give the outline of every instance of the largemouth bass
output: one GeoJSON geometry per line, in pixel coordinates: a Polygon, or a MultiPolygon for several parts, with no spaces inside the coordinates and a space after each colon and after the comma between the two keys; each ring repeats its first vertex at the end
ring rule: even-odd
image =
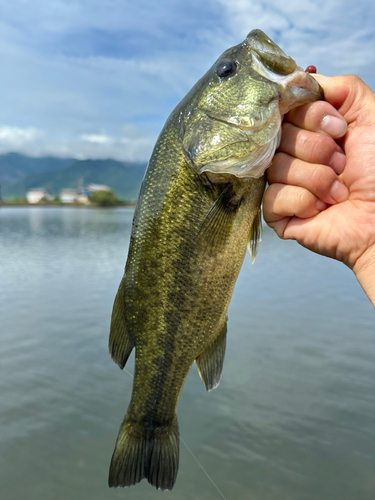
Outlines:
{"type": "Polygon", "coordinates": [[[177,419],[177,404],[182,387],[192,364],[196,362],[203,384],[208,391],[216,387],[220,380],[225,352],[227,328],[227,308],[248,246],[253,259],[256,255],[261,225],[260,208],[266,181],[264,172],[271,162],[280,140],[282,116],[292,108],[323,97],[322,90],[314,79],[304,71],[260,30],[253,30],[242,43],[225,51],[170,115],[155,145],[141,189],[134,216],[129,252],[124,275],[114,302],[109,343],[110,355],[122,369],[135,347],[135,369],[132,395],[128,409],[120,429],[110,467],[109,486],[130,486],[145,478],[158,489],[172,489],[176,479],[179,457],[179,435],[177,419]]]}

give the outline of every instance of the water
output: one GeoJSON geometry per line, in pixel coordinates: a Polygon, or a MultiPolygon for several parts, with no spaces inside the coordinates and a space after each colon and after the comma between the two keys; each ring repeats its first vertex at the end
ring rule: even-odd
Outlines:
{"type": "MultiPolygon", "coordinates": [[[[293,242],[281,242],[270,230],[266,230],[255,265],[246,259],[230,306],[228,345],[222,380],[218,389],[207,395],[193,365],[181,395],[178,412],[182,438],[228,500],[371,500],[375,497],[375,312],[350,271],[341,264],[306,251],[293,242]]],[[[181,444],[179,475],[173,493],[160,493],[145,482],[125,490],[107,488],[108,467],[118,430],[129,400],[132,379],[112,362],[107,351],[108,326],[113,300],[124,268],[132,219],[132,209],[22,208],[0,208],[0,498],[6,500],[103,500],[112,499],[147,500],[166,497],[176,500],[213,500],[222,498],[187,449],[181,444]]],[[[126,367],[133,372],[131,359],[126,367]]]]}

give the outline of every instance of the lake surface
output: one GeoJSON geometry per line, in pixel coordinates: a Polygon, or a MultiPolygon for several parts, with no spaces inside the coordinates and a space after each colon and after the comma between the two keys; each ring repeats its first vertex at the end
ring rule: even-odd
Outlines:
{"type": "MultiPolygon", "coordinates": [[[[219,388],[207,394],[193,365],[181,395],[178,411],[181,437],[227,500],[373,500],[375,496],[375,312],[350,270],[341,264],[308,252],[295,243],[278,240],[271,230],[265,229],[256,262],[253,267],[249,258],[245,260],[229,310],[228,344],[222,379],[219,388]]],[[[223,498],[182,442],[180,449],[180,468],[174,491],[158,492],[145,481],[131,488],[111,490],[107,486],[108,467],[118,430],[129,401],[132,382],[131,376],[117,367],[110,358],[107,348],[108,330],[112,304],[125,264],[133,212],[130,208],[104,209],[37,207],[2,207],[0,213],[0,497],[5,500],[108,500],[112,499],[147,500],[166,498],[173,500],[219,500],[223,498]]],[[[126,368],[133,372],[132,358],[126,368]]]]}

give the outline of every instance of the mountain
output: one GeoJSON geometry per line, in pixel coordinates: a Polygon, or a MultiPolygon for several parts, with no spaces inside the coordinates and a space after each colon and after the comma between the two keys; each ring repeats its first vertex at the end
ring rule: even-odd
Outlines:
{"type": "Polygon", "coordinates": [[[6,154],[0,155],[0,182],[3,186],[11,184],[27,176],[44,172],[52,172],[71,165],[77,160],[71,158],[44,157],[38,158],[30,157],[16,153],[8,153],[6,154]]]}
{"type": "MultiPolygon", "coordinates": [[[[65,159],[67,164],[59,168],[50,159],[42,158],[32,158],[28,169],[38,173],[25,174],[15,182],[2,182],[2,194],[4,198],[19,197],[24,197],[27,191],[32,188],[38,187],[42,187],[46,189],[52,194],[58,196],[62,188],[76,188],[83,183],[84,186],[91,183],[98,184],[104,184],[110,187],[120,198],[132,201],[136,200],[146,167],[146,163],[126,162],[120,162],[112,159],[100,160],[71,160],[65,159]],[[35,160],[41,160],[40,164],[35,160]],[[46,167],[45,171],[41,170],[46,167]]],[[[23,172],[27,171],[24,167],[23,172]]]]}

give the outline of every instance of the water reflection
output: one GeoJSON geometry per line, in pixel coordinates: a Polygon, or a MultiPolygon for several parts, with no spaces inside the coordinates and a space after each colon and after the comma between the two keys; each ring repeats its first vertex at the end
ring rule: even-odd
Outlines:
{"type": "MultiPolygon", "coordinates": [[[[375,493],[375,423],[375,348],[374,311],[349,271],[338,263],[310,254],[292,242],[281,242],[267,229],[255,265],[247,259],[240,275],[230,309],[228,345],[222,381],[218,389],[207,395],[193,366],[178,404],[181,435],[228,500],[257,499],[328,500],[373,500],[375,493]]],[[[129,400],[132,380],[111,361],[107,351],[108,328],[113,299],[123,272],[131,228],[132,209],[19,208],[0,209],[0,354],[1,432],[0,480],[2,499],[23,499],[151,499],[161,495],[144,482],[127,490],[109,490],[106,485],[109,462],[119,426],[129,400]]],[[[180,469],[175,489],[167,496],[175,500],[221,498],[218,493],[182,444],[180,469]]],[[[132,358],[127,368],[132,371],[132,358]]]]}

